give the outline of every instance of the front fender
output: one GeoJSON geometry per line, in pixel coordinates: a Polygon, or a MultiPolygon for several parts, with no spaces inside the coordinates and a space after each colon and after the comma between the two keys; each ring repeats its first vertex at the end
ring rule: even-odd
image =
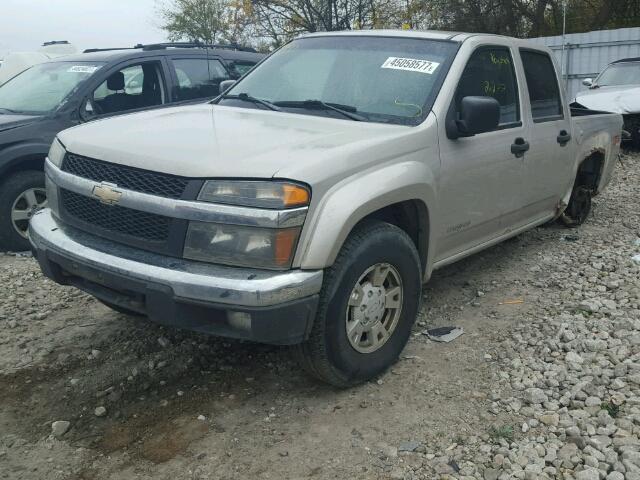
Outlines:
{"type": "Polygon", "coordinates": [[[0,150],[0,177],[4,176],[7,171],[14,170],[23,159],[42,159],[43,163],[50,147],[50,144],[43,143],[37,142],[39,143],[20,143],[14,144],[0,150]]]}
{"type": "MultiPolygon", "coordinates": [[[[418,200],[424,203],[428,217],[428,206],[433,204],[435,198],[433,173],[423,161],[418,161],[418,152],[413,157],[403,161],[376,167],[372,170],[359,173],[348,178],[335,185],[324,195],[319,204],[310,214],[298,248],[297,261],[302,269],[319,269],[332,265],[345,240],[356,224],[368,215],[382,208],[403,201],[418,200]]],[[[433,229],[428,228],[430,238],[433,229]]],[[[431,262],[427,260],[427,272],[431,262]]]]}

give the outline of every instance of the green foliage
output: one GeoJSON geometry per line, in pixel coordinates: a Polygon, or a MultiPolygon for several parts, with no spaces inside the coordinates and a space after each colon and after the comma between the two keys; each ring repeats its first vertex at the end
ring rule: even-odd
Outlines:
{"type": "Polygon", "coordinates": [[[250,33],[248,26],[253,22],[250,3],[234,0],[173,0],[168,3],[161,3],[158,10],[162,22],[161,26],[167,32],[169,40],[174,41],[186,40],[191,41],[199,41],[210,44],[217,43],[241,43],[247,40],[250,33]]]}
{"type": "Polygon", "coordinates": [[[418,5],[413,9],[417,11],[428,11],[427,22],[430,26],[450,30],[491,33],[509,35],[519,37],[534,37],[561,34],[563,25],[563,1],[567,2],[566,15],[567,33],[572,33],[611,28],[637,26],[640,19],[640,0],[453,0],[413,0],[418,5]]]}
{"type": "Polygon", "coordinates": [[[620,406],[610,401],[608,402],[603,402],[601,405],[601,409],[606,410],[612,418],[616,418],[619,414],[620,406]]]}
{"type": "Polygon", "coordinates": [[[503,439],[510,443],[514,440],[514,431],[513,426],[509,425],[504,425],[500,426],[492,426],[489,430],[489,436],[494,442],[498,442],[503,439]]]}
{"type": "Polygon", "coordinates": [[[640,0],[378,0],[157,0],[160,6],[158,10],[163,26],[170,40],[197,40],[209,43],[250,43],[264,51],[277,47],[296,36],[308,32],[375,28],[434,29],[502,34],[520,37],[531,37],[562,34],[563,2],[567,2],[567,33],[640,25],[640,0]]]}

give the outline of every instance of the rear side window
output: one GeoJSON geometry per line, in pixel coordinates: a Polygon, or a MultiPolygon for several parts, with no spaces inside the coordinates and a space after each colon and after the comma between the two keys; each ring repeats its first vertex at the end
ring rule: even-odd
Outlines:
{"type": "Polygon", "coordinates": [[[495,98],[500,103],[500,127],[505,128],[519,124],[520,118],[520,113],[518,97],[518,88],[512,58],[508,48],[498,47],[484,47],[475,51],[470,58],[461,77],[456,93],[455,99],[457,112],[459,112],[462,99],[467,96],[489,96],[495,98]]]}
{"type": "Polygon", "coordinates": [[[234,71],[238,77],[243,75],[249,71],[256,64],[254,63],[249,63],[234,61],[232,65],[232,67],[234,71]]]}
{"type": "Polygon", "coordinates": [[[174,59],[173,62],[178,80],[178,84],[175,90],[175,94],[178,101],[214,97],[219,95],[219,85],[222,81],[230,78],[229,74],[225,68],[219,60],[208,60],[205,58],[192,58],[188,59],[174,59]]]}
{"type": "Polygon", "coordinates": [[[535,121],[555,120],[563,117],[563,113],[559,87],[554,66],[549,56],[545,53],[526,50],[521,50],[520,54],[522,59],[529,95],[532,111],[532,116],[535,121]]]}

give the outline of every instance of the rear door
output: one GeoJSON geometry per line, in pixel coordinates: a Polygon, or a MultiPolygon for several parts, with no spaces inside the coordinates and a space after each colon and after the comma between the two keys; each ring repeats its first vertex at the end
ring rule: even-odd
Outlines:
{"type": "Polygon", "coordinates": [[[524,161],[525,171],[525,187],[522,192],[528,197],[524,213],[532,220],[555,211],[556,206],[569,187],[566,181],[572,177],[574,144],[571,137],[571,118],[560,89],[555,66],[550,56],[544,51],[525,49],[519,50],[525,76],[530,108],[528,121],[531,125],[530,148],[524,161]]]}
{"type": "Polygon", "coordinates": [[[502,235],[512,228],[523,205],[522,189],[524,153],[513,154],[511,148],[512,144],[525,143],[528,136],[527,126],[523,123],[521,111],[522,98],[511,49],[505,45],[479,46],[471,54],[461,75],[454,97],[453,106],[457,118],[462,98],[466,96],[490,96],[499,101],[501,114],[499,126],[496,130],[469,137],[452,140],[447,138],[443,126],[440,131],[441,179],[442,230],[439,234],[437,260],[447,259],[502,235]]]}
{"type": "Polygon", "coordinates": [[[173,100],[179,102],[186,102],[211,99],[219,95],[219,86],[222,81],[232,78],[230,74],[219,58],[200,56],[186,56],[182,57],[171,58],[171,62],[174,72],[173,100]]]}

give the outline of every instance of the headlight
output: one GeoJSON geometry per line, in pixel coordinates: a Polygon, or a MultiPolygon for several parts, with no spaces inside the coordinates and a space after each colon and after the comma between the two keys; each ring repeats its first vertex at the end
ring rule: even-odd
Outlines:
{"type": "Polygon", "coordinates": [[[276,181],[246,181],[224,180],[213,180],[205,182],[197,200],[215,203],[220,203],[261,208],[276,209],[294,208],[309,205],[310,193],[308,188],[295,183],[276,181]]]}
{"type": "Polygon", "coordinates": [[[61,167],[66,151],[64,147],[56,137],[53,142],[51,146],[48,154],[48,158],[53,164],[59,168],[61,167]]]}
{"type": "Polygon", "coordinates": [[[184,257],[189,259],[229,265],[273,269],[290,269],[301,227],[274,229],[200,222],[191,222],[188,229],[184,251],[184,257]]]}

